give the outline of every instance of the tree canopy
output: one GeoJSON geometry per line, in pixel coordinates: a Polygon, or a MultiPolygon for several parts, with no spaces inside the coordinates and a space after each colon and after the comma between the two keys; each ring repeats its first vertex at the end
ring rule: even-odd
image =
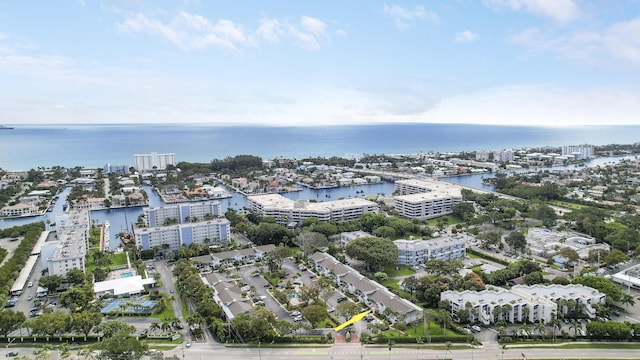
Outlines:
{"type": "Polygon", "coordinates": [[[365,262],[369,270],[378,270],[387,265],[395,264],[399,255],[399,250],[392,240],[375,237],[367,237],[365,238],[359,238],[347,243],[346,250],[347,255],[355,259],[365,262]]]}

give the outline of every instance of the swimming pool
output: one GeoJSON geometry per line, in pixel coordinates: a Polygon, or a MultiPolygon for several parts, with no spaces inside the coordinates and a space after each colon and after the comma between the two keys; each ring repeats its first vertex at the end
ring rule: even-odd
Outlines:
{"type": "Polygon", "coordinates": [[[133,277],[133,273],[131,272],[125,272],[127,273],[122,273],[120,274],[120,278],[124,278],[133,277]]]}

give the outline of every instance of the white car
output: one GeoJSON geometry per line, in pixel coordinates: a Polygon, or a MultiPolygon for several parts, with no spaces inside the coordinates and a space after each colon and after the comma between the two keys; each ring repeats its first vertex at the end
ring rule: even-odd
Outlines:
{"type": "Polygon", "coordinates": [[[185,345],[187,348],[191,347],[192,343],[191,344],[191,340],[187,340],[185,344],[185,345]]]}

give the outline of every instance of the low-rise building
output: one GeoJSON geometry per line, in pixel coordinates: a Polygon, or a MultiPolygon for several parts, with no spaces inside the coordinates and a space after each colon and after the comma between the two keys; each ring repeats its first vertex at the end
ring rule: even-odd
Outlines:
{"type": "Polygon", "coordinates": [[[277,247],[271,243],[266,245],[256,246],[244,249],[238,249],[190,258],[194,262],[199,262],[214,267],[230,263],[252,263],[263,259],[272,251],[277,247]]]}
{"type": "Polygon", "coordinates": [[[222,275],[217,273],[210,273],[203,277],[202,276],[202,281],[213,288],[214,292],[213,299],[222,308],[226,318],[230,321],[240,314],[252,312],[253,308],[250,303],[248,298],[244,296],[241,289],[236,285],[234,281],[228,279],[222,275]]]}
{"type": "Polygon", "coordinates": [[[310,256],[315,265],[315,269],[320,275],[325,276],[333,280],[336,285],[344,291],[355,296],[364,304],[375,313],[386,316],[392,322],[402,321],[406,323],[411,323],[423,318],[423,309],[419,306],[393,293],[382,285],[369,279],[351,267],[340,262],[332,256],[321,252],[317,252],[310,256]]]}
{"type": "Polygon", "coordinates": [[[434,218],[453,213],[453,206],[461,202],[462,198],[460,190],[455,188],[441,189],[428,192],[397,196],[394,197],[395,209],[403,216],[410,218],[418,219],[422,220],[434,218]]]}
{"type": "Polygon", "coordinates": [[[478,322],[487,325],[495,323],[500,320],[504,320],[510,323],[521,322],[542,322],[547,323],[560,313],[566,313],[571,302],[580,308],[583,314],[590,318],[597,316],[593,305],[606,303],[606,295],[592,288],[576,284],[569,285],[515,285],[510,290],[499,288],[494,288],[481,291],[445,291],[441,293],[441,301],[447,301],[453,320],[474,323],[478,322]]]}
{"type": "Polygon", "coordinates": [[[393,241],[399,250],[399,256],[397,260],[397,264],[404,265],[415,265],[422,264],[431,260],[449,260],[466,257],[466,239],[461,237],[440,237],[435,239],[425,240],[420,239],[416,240],[412,239],[408,240],[402,239],[393,241]]]}
{"type": "Polygon", "coordinates": [[[597,243],[594,237],[583,234],[572,232],[552,230],[544,228],[532,228],[528,230],[526,237],[527,245],[533,255],[544,257],[551,257],[559,252],[563,248],[569,248],[575,250],[582,259],[586,259],[589,255],[590,251],[599,249],[606,251],[610,250],[609,244],[603,243],[597,243]]]}
{"type": "Polygon", "coordinates": [[[30,216],[40,215],[40,212],[38,206],[30,204],[18,203],[14,205],[10,205],[3,207],[0,211],[0,215],[4,217],[30,216]]]}
{"type": "Polygon", "coordinates": [[[340,222],[358,219],[362,215],[368,213],[379,213],[379,206],[374,202],[359,198],[352,198],[340,200],[323,202],[295,201],[287,198],[279,194],[266,194],[264,195],[255,195],[247,197],[250,209],[262,217],[267,216],[275,218],[278,223],[283,224],[289,224],[293,222],[300,223],[304,220],[311,217],[317,218],[321,221],[328,222],[333,221],[340,222]]]}

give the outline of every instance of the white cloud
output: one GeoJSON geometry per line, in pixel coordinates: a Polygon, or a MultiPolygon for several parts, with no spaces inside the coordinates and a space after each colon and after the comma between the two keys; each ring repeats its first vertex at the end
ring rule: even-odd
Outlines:
{"type": "Polygon", "coordinates": [[[455,42],[460,43],[466,43],[475,41],[478,37],[478,35],[468,30],[464,30],[466,31],[458,32],[455,36],[455,42]]]}
{"type": "Polygon", "coordinates": [[[280,41],[280,37],[284,34],[283,27],[279,21],[275,19],[264,18],[260,20],[260,25],[257,30],[256,33],[258,36],[270,42],[275,43],[280,41]]]}
{"type": "Polygon", "coordinates": [[[294,39],[294,43],[298,46],[305,49],[310,50],[320,50],[320,44],[314,35],[300,31],[296,26],[290,26],[288,29],[288,34],[294,39]]]}
{"type": "MultiPolygon", "coordinates": [[[[258,46],[258,41],[262,40],[272,43],[278,43],[284,39],[291,39],[296,46],[309,50],[318,50],[322,47],[318,37],[328,38],[327,30],[328,26],[323,20],[308,16],[301,16],[298,24],[271,18],[262,18],[256,31],[245,31],[243,26],[225,18],[214,22],[200,15],[187,13],[182,11],[167,23],[139,14],[130,17],[115,26],[122,33],[144,33],[159,37],[182,50],[203,49],[210,47],[216,47],[234,53],[240,53],[243,47],[253,47],[258,46]]],[[[339,36],[343,33],[337,32],[335,36],[339,36]]]]}
{"type": "Polygon", "coordinates": [[[416,5],[413,10],[396,4],[386,5],[385,3],[384,8],[384,13],[392,17],[395,25],[400,30],[404,30],[411,26],[412,23],[417,20],[425,20],[431,22],[436,22],[439,20],[439,16],[434,12],[430,12],[421,5],[416,5]]]}
{"type": "Polygon", "coordinates": [[[609,67],[615,69],[622,69],[640,70],[640,38],[636,35],[640,33],[640,17],[627,21],[619,22],[602,29],[593,31],[573,31],[560,36],[552,36],[536,28],[527,29],[511,37],[514,43],[528,46],[532,54],[553,53],[563,58],[589,66],[609,67]]]}
{"type": "Polygon", "coordinates": [[[165,24],[158,20],[149,18],[142,14],[138,14],[134,17],[130,17],[116,26],[119,31],[129,33],[145,33],[160,37],[177,47],[184,50],[208,48],[212,46],[233,52],[238,52],[238,45],[252,45],[252,40],[246,36],[242,27],[229,20],[222,19],[212,24],[206,17],[181,11],[178,15],[173,18],[169,23],[165,24]]]}
{"type": "Polygon", "coordinates": [[[309,32],[315,35],[324,35],[326,30],[327,24],[322,21],[316,18],[311,17],[307,16],[302,16],[300,22],[302,27],[309,32]]]}
{"type": "Polygon", "coordinates": [[[511,125],[518,124],[553,126],[586,125],[602,125],[604,120],[609,125],[637,125],[636,115],[640,110],[640,93],[631,89],[611,87],[597,87],[575,90],[544,84],[531,84],[529,85],[511,85],[487,89],[444,99],[439,106],[426,114],[425,119],[436,122],[458,122],[511,125]]]}
{"type": "Polygon", "coordinates": [[[344,30],[340,29],[335,31],[335,35],[338,37],[347,37],[348,35],[348,33],[344,30]]]}
{"type": "Polygon", "coordinates": [[[482,0],[483,4],[494,11],[500,11],[503,9],[508,9],[514,11],[524,11],[549,18],[550,18],[560,23],[565,23],[574,19],[581,13],[578,6],[574,0],[482,0]]]}

